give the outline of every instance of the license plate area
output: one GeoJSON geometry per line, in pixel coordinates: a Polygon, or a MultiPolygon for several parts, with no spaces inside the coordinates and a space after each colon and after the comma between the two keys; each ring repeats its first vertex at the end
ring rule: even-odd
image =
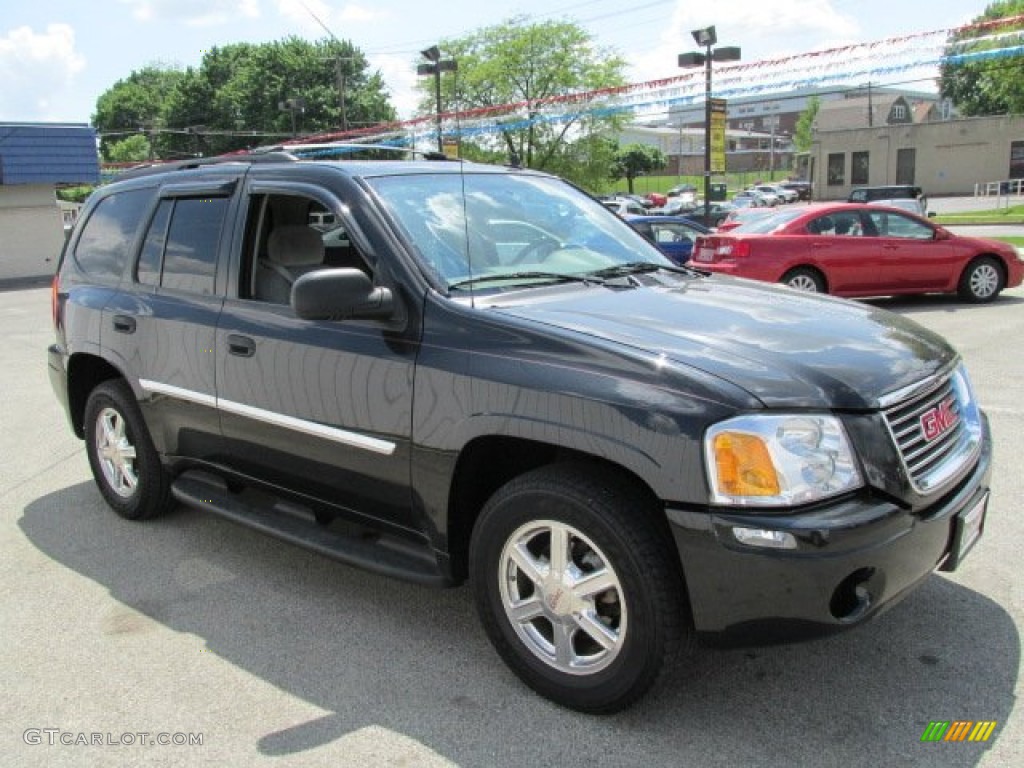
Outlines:
{"type": "Polygon", "coordinates": [[[957,569],[970,551],[980,538],[984,530],[988,498],[987,492],[977,503],[967,510],[958,514],[954,521],[954,530],[952,547],[949,556],[943,564],[940,570],[947,571],[953,571],[957,569]]]}

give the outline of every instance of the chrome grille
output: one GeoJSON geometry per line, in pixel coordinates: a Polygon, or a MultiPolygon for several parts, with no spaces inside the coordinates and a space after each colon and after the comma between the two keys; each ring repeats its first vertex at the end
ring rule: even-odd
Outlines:
{"type": "Polygon", "coordinates": [[[969,438],[961,400],[951,378],[947,376],[937,387],[886,408],[884,414],[913,486],[921,492],[933,490],[948,478],[954,468],[949,466],[950,460],[956,459],[959,466],[966,457],[962,449],[969,438]]]}

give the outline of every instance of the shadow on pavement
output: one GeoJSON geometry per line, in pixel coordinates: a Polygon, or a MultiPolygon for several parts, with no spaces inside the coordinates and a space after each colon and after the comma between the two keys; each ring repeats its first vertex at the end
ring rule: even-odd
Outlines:
{"type": "MultiPolygon", "coordinates": [[[[503,666],[479,628],[467,589],[428,590],[345,567],[203,513],[182,509],[150,523],[123,522],[104,506],[91,483],[78,484],[37,499],[26,507],[18,525],[41,552],[107,589],[114,599],[175,631],[198,635],[207,651],[330,714],[262,736],[254,747],[266,757],[297,754],[362,731],[397,733],[462,766],[594,766],[771,765],[900,766],[973,765],[996,743],[1013,708],[1021,645],[1016,627],[1003,609],[988,598],[938,575],[884,616],[846,634],[801,645],[730,651],[702,649],[671,667],[653,693],[626,714],[595,718],[564,710],[533,695],[503,666]],[[997,720],[991,743],[920,743],[929,720],[997,720]]],[[[130,620],[109,627],[110,633],[135,631],[130,620]]]]}

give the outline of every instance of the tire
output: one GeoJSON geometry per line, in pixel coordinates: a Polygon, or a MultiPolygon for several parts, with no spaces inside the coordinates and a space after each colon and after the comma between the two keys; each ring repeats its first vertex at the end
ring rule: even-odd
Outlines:
{"type": "Polygon", "coordinates": [[[1003,271],[997,261],[990,257],[983,257],[974,260],[969,264],[961,276],[958,286],[958,294],[961,299],[973,303],[983,303],[992,301],[998,296],[1004,285],[1004,278],[1003,271]]]}
{"type": "Polygon", "coordinates": [[[90,465],[99,490],[110,507],[121,517],[132,520],[148,519],[159,515],[171,506],[168,476],[160,461],[131,390],[123,380],[110,380],[100,384],[90,393],[85,410],[85,442],[90,465]]]}
{"type": "Polygon", "coordinates": [[[474,528],[470,546],[470,577],[479,616],[491,641],[508,666],[531,688],[560,705],[589,713],[606,714],[626,708],[651,688],[664,664],[691,638],[682,574],[667,534],[655,527],[655,506],[629,485],[585,465],[554,465],[531,471],[507,483],[488,500],[474,528]],[[552,558],[551,541],[560,541],[566,558],[552,558]]]}
{"type": "Polygon", "coordinates": [[[782,278],[780,282],[794,289],[808,292],[827,293],[826,283],[820,273],[813,269],[805,267],[800,267],[789,271],[782,278]]]}

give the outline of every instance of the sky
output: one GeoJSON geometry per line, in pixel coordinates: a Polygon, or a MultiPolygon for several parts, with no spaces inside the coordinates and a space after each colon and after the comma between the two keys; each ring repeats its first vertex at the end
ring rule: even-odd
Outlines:
{"type": "MultiPolygon", "coordinates": [[[[238,42],[263,43],[294,35],[311,40],[332,36],[353,42],[384,77],[393,103],[402,118],[415,114],[418,52],[440,41],[523,16],[532,21],[569,20],[585,28],[599,46],[614,50],[628,62],[627,79],[632,83],[678,76],[677,54],[695,49],[690,30],[716,25],[719,44],[740,46],[744,63],[959,26],[981,14],[989,0],[641,0],[517,0],[489,3],[478,0],[338,0],[42,0],[0,0],[0,122],[90,122],[98,97],[119,80],[148,65],[199,67],[205,50],[238,42]]],[[[902,85],[915,90],[935,90],[934,83],[924,80],[902,85]]]]}

